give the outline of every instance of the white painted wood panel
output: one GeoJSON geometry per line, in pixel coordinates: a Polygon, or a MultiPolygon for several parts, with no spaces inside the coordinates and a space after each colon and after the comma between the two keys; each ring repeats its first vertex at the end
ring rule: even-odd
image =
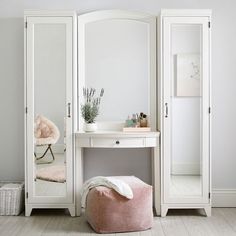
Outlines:
{"type": "MultiPolygon", "coordinates": [[[[160,87],[160,93],[162,93],[160,104],[161,110],[161,116],[159,124],[161,128],[162,136],[162,199],[163,216],[168,208],[168,204],[172,208],[177,208],[186,207],[200,206],[204,207],[210,204],[209,194],[210,192],[210,117],[208,109],[210,106],[210,50],[210,29],[207,24],[210,20],[210,14],[203,16],[205,11],[171,10],[168,15],[168,10],[164,10],[161,14],[161,32],[162,36],[159,43],[161,52],[160,74],[161,78],[160,87]],[[201,88],[200,113],[201,117],[200,126],[200,158],[199,167],[198,169],[196,161],[192,162],[189,158],[189,164],[193,163],[195,166],[195,173],[199,170],[198,176],[201,177],[200,186],[198,182],[198,190],[196,195],[182,194],[182,197],[176,197],[179,190],[174,189],[172,171],[173,170],[175,174],[181,175],[181,170],[172,167],[180,166],[177,162],[172,166],[172,155],[176,153],[172,151],[173,145],[173,141],[172,137],[173,125],[170,120],[174,117],[172,111],[173,81],[172,52],[177,49],[172,47],[173,36],[172,31],[174,25],[179,26],[183,26],[198,25],[201,30],[200,36],[201,74],[202,81],[201,88]],[[170,186],[172,186],[172,190],[170,191],[170,186]],[[171,192],[175,192],[174,196],[171,192]]],[[[182,130],[177,133],[177,140],[182,138],[186,132],[191,132],[192,129],[188,129],[189,126],[181,125],[182,130]]],[[[184,145],[176,146],[181,152],[183,148],[190,148],[188,141],[192,139],[189,138],[184,145]]],[[[187,110],[184,110],[182,115],[190,118],[187,110]]],[[[183,184],[189,185],[185,180],[183,184]]],[[[183,174],[189,171],[184,170],[183,174]]],[[[186,185],[186,190],[189,188],[186,185]]],[[[176,123],[174,127],[176,129],[176,123]]]]}
{"type": "Polygon", "coordinates": [[[105,147],[118,148],[131,147],[129,148],[140,147],[145,147],[144,143],[145,139],[141,138],[115,138],[113,139],[109,138],[105,139],[107,138],[100,139],[102,138],[93,138],[92,141],[92,147],[105,147]]]}
{"type": "Polygon", "coordinates": [[[142,132],[138,133],[134,132],[133,133],[118,131],[109,131],[87,132],[83,132],[77,131],[75,135],[76,135],[76,173],[76,209],[77,215],[81,215],[80,202],[80,192],[84,179],[83,177],[84,165],[82,164],[84,156],[83,154],[84,148],[104,148],[121,149],[125,148],[129,149],[136,148],[152,148],[152,166],[151,170],[153,177],[152,182],[154,189],[154,206],[158,215],[160,214],[160,172],[159,145],[159,132],[142,132]]]}
{"type": "MultiPolygon", "coordinates": [[[[72,66],[75,58],[73,50],[75,46],[74,42],[75,36],[73,32],[75,23],[74,12],[64,12],[61,16],[59,11],[55,11],[51,16],[49,11],[25,11],[25,22],[27,22],[27,27],[25,31],[25,85],[26,91],[25,106],[29,109],[26,118],[26,192],[28,192],[28,198],[26,198],[26,216],[31,213],[32,208],[41,208],[43,207],[47,208],[54,207],[63,208],[68,207],[73,215],[74,213],[73,205],[74,203],[74,166],[73,162],[74,152],[73,148],[74,146],[73,130],[75,126],[73,122],[73,112],[77,112],[73,106],[73,93],[72,91],[74,82],[73,79],[76,74],[75,71],[76,66],[72,66]],[[38,26],[43,27],[43,25],[53,27],[53,25],[60,26],[65,29],[64,37],[65,37],[65,61],[65,83],[64,87],[66,96],[64,103],[66,134],[65,142],[67,146],[66,149],[66,194],[61,196],[40,196],[36,194],[34,181],[35,177],[34,158],[34,122],[35,110],[34,105],[35,97],[35,62],[36,64],[35,55],[35,38],[36,36],[35,31],[38,26]],[[69,105],[70,107],[70,115],[69,112],[69,105]]],[[[61,134],[63,138],[64,129],[61,134]]]]}

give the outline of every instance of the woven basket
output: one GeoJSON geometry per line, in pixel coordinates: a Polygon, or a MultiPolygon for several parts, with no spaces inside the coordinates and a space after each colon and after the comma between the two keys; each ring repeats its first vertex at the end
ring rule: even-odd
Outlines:
{"type": "Polygon", "coordinates": [[[24,188],[24,183],[2,183],[1,181],[0,186],[0,215],[19,215],[21,212],[23,208],[24,200],[24,194],[23,196],[24,188]]]}

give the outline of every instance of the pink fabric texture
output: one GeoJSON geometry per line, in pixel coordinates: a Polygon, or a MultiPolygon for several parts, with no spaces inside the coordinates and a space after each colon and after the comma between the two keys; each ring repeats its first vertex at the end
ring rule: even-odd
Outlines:
{"type": "Polygon", "coordinates": [[[59,130],[55,124],[52,121],[41,115],[38,115],[35,119],[35,131],[34,133],[36,145],[40,145],[55,144],[58,140],[60,136],[60,134],[59,130]]]}
{"type": "Polygon", "coordinates": [[[109,233],[122,232],[139,231],[146,230],[152,227],[153,222],[152,199],[152,186],[145,183],[139,179],[133,176],[120,176],[116,178],[123,180],[131,187],[134,197],[130,200],[120,195],[112,189],[102,186],[96,187],[91,189],[87,197],[87,206],[85,210],[85,214],[88,221],[92,228],[98,233],[109,233]]]}
{"type": "Polygon", "coordinates": [[[39,179],[48,181],[57,182],[63,183],[66,182],[65,171],[65,166],[63,165],[52,165],[54,166],[49,166],[44,168],[38,169],[36,173],[36,178],[39,179]]]}

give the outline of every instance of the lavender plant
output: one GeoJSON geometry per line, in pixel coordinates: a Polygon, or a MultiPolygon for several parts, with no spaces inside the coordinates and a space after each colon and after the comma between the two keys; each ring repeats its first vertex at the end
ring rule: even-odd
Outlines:
{"type": "Polygon", "coordinates": [[[102,98],[104,93],[104,89],[102,88],[98,97],[95,97],[96,90],[93,88],[83,88],[83,95],[85,103],[81,105],[81,110],[82,116],[84,119],[86,123],[95,123],[95,120],[99,113],[99,107],[101,102],[101,98],[102,98]]]}

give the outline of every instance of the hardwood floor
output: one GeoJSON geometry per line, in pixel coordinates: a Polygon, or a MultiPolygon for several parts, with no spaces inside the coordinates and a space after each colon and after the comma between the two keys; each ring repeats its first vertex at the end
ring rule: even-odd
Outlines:
{"type": "MultiPolygon", "coordinates": [[[[114,236],[116,235],[127,236],[183,236],[187,235],[194,236],[198,236],[202,235],[209,236],[231,236],[236,235],[236,208],[213,208],[212,217],[205,217],[203,212],[196,210],[170,210],[166,218],[154,217],[154,225],[152,229],[146,231],[117,234],[104,234],[107,236],[114,236]]],[[[61,210],[35,210],[31,217],[24,217],[24,215],[18,216],[0,216],[0,236],[10,236],[14,235],[21,236],[36,236],[41,235],[45,236],[50,235],[70,235],[91,236],[96,234],[86,222],[84,217],[70,217],[68,213],[61,210]]]]}

